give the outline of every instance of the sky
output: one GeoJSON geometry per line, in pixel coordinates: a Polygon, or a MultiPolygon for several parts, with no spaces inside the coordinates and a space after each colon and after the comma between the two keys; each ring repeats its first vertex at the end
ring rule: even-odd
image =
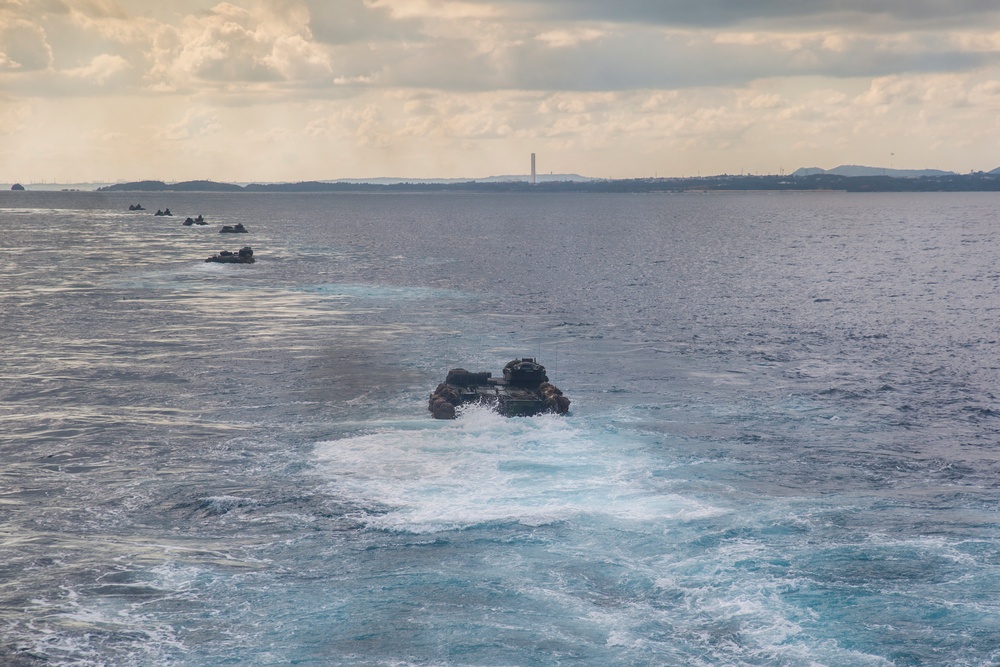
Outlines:
{"type": "Polygon", "coordinates": [[[913,169],[992,170],[1000,164],[1000,1],[981,0],[231,0],[0,0],[0,182],[107,182],[140,180],[293,181],[367,177],[470,178],[529,173],[531,153],[536,153],[539,173],[573,173],[600,178],[789,173],[800,167],[832,168],[844,164],[913,169]]]}

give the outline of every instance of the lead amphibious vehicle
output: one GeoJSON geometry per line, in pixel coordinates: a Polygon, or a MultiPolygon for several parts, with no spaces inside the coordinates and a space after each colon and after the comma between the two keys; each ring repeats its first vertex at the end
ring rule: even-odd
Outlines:
{"type": "Polygon", "coordinates": [[[428,408],[435,419],[455,419],[456,407],[467,404],[481,404],[491,407],[504,416],[530,416],[542,413],[567,414],[571,401],[556,387],[549,383],[544,367],[533,358],[523,358],[510,361],[503,369],[503,378],[493,378],[491,372],[470,372],[461,368],[450,370],[444,382],[440,384],[430,396],[428,408]]]}

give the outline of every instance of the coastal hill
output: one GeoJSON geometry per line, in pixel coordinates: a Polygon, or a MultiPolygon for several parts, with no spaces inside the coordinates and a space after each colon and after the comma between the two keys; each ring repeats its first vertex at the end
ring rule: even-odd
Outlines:
{"type": "MultiPolygon", "coordinates": [[[[292,183],[251,183],[243,184],[223,183],[205,180],[185,181],[169,184],[163,181],[147,180],[96,187],[97,191],[192,191],[215,192],[256,191],[336,191],[346,189],[354,189],[358,186],[446,186],[462,185],[471,183],[486,184],[495,184],[530,183],[530,175],[509,175],[507,176],[494,176],[478,179],[410,179],[389,177],[327,180],[292,183]]],[[[599,180],[575,174],[538,174],[535,182],[585,183],[599,180]]]]}
{"type": "Polygon", "coordinates": [[[826,170],[819,168],[800,168],[790,175],[795,176],[809,176],[821,174],[825,174],[852,177],[890,176],[896,178],[914,178],[958,175],[954,172],[934,169],[924,169],[920,170],[910,169],[899,169],[871,167],[855,165],[842,165],[830,170],[826,170]]]}
{"type": "Polygon", "coordinates": [[[243,187],[236,184],[223,183],[205,180],[187,181],[170,184],[156,180],[144,180],[135,182],[116,184],[97,188],[97,191],[141,191],[145,192],[178,191],[221,192],[234,192],[243,191],[243,187]]]}
{"type": "MultiPolygon", "coordinates": [[[[530,175],[503,175],[474,179],[464,178],[410,179],[397,177],[359,178],[340,179],[320,182],[338,184],[361,184],[394,185],[405,183],[412,184],[449,184],[475,182],[480,183],[497,183],[530,182],[530,175]]],[[[589,182],[597,179],[576,174],[551,174],[537,174],[535,182],[589,182]]]]}

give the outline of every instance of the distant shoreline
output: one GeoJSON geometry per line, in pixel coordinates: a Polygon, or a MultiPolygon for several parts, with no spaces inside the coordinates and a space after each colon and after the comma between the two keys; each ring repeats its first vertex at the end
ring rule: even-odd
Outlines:
{"type": "Polygon", "coordinates": [[[831,174],[817,174],[801,176],[757,176],[729,175],[689,178],[659,178],[575,181],[545,181],[534,184],[524,181],[478,181],[430,183],[426,182],[373,183],[312,181],[308,182],[240,185],[207,181],[188,181],[170,184],[159,181],[146,181],[118,184],[97,188],[101,192],[249,192],[304,193],[318,192],[341,193],[355,192],[384,193],[460,192],[619,193],[747,192],[754,191],[779,192],[809,192],[822,191],[867,192],[1000,191],[1000,175],[979,172],[965,175],[952,174],[910,178],[887,176],[846,176],[831,174]]]}
{"type": "MultiPolygon", "coordinates": [[[[722,175],[709,177],[544,181],[533,184],[523,180],[446,181],[438,182],[419,181],[413,182],[308,181],[293,183],[253,183],[244,185],[204,180],[170,183],[148,180],[102,186],[92,190],[75,187],[62,188],[67,191],[122,192],[323,193],[423,193],[446,192],[512,193],[652,193],[781,192],[1000,192],[1000,174],[976,172],[969,174],[950,174],[914,177],[903,177],[883,175],[849,176],[830,173],[780,176],[722,175]]],[[[33,190],[29,184],[28,191],[58,191],[54,186],[33,190]]]]}

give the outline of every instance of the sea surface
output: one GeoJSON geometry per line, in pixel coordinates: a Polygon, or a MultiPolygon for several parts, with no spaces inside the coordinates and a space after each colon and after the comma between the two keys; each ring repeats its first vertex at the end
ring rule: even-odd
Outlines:
{"type": "Polygon", "coordinates": [[[358,665],[981,666],[1000,664],[1000,199],[998,194],[593,195],[581,194],[251,194],[2,192],[0,213],[0,664],[13,667],[358,665]],[[536,357],[572,402],[570,415],[507,419],[483,409],[466,409],[454,422],[430,419],[426,398],[451,367],[493,371],[520,357],[536,357]],[[255,250],[255,265],[210,265],[205,257],[247,244],[255,250]],[[220,226],[239,222],[250,235],[219,234],[220,226]],[[184,228],[182,220],[202,214],[210,225],[184,228]]]}

